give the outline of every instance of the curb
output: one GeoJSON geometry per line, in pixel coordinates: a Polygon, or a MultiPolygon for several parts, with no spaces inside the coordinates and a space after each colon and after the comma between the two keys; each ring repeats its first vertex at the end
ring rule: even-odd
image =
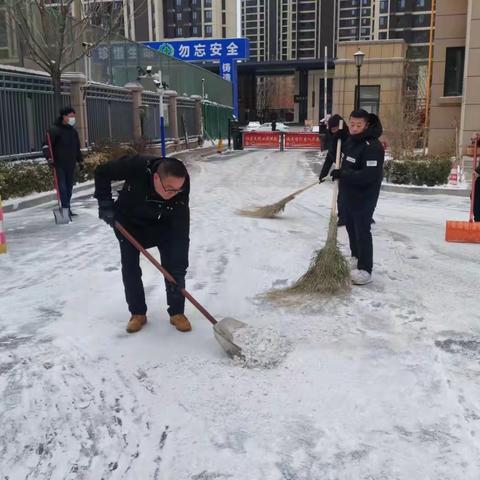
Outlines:
{"type": "MultiPolygon", "coordinates": [[[[4,212],[9,213],[24,209],[33,207],[54,201],[57,199],[55,191],[50,191],[38,196],[34,198],[22,200],[21,198],[10,202],[11,201],[6,201],[4,205],[4,212]]],[[[94,181],[92,180],[73,187],[73,194],[84,191],[92,189],[94,185],[94,181]]]]}
{"type": "Polygon", "coordinates": [[[459,189],[447,188],[443,189],[430,187],[420,187],[414,186],[382,184],[381,190],[387,192],[401,193],[427,195],[447,195],[465,197],[470,197],[470,189],[459,189]]]}
{"type": "MultiPolygon", "coordinates": [[[[19,198],[15,200],[8,200],[3,202],[3,209],[4,213],[10,213],[52,202],[57,200],[55,191],[51,191],[40,194],[34,198],[26,199],[19,198]]],[[[195,149],[176,152],[172,152],[169,156],[174,156],[184,161],[195,160],[195,157],[207,157],[215,153],[216,153],[216,147],[207,147],[198,152],[195,151],[195,149]]],[[[93,189],[94,185],[94,180],[90,180],[88,181],[73,187],[72,199],[84,198],[90,196],[90,193],[73,197],[77,193],[93,189]]]]}

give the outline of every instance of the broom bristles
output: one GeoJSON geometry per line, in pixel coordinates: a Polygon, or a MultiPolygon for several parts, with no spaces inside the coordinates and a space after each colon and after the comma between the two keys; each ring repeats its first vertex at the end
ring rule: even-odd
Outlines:
{"type": "Polygon", "coordinates": [[[315,254],[306,273],[301,277],[290,287],[280,290],[276,290],[270,293],[269,297],[272,298],[280,297],[284,294],[312,294],[331,295],[347,293],[351,286],[349,264],[341,252],[337,245],[337,220],[332,216],[330,220],[328,236],[324,247],[315,254]]]}
{"type": "Polygon", "coordinates": [[[268,205],[256,208],[252,210],[244,209],[238,210],[237,212],[239,215],[257,218],[273,218],[279,213],[283,212],[287,203],[295,198],[293,195],[289,195],[289,196],[273,204],[268,205]]]}

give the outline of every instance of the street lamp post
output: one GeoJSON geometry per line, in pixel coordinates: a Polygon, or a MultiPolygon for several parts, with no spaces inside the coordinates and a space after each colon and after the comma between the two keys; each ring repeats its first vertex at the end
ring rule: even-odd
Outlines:
{"type": "Polygon", "coordinates": [[[164,109],[163,98],[164,100],[164,93],[168,86],[162,79],[162,73],[159,69],[158,73],[153,75],[153,79],[159,93],[159,99],[160,127],[160,136],[162,157],[165,158],[166,156],[166,134],[165,130],[164,109]]]}
{"type": "Polygon", "coordinates": [[[359,49],[354,55],[355,64],[357,68],[357,86],[355,94],[355,110],[361,109],[360,108],[360,91],[361,79],[360,81],[361,75],[361,68],[364,60],[365,54],[359,49]]]}

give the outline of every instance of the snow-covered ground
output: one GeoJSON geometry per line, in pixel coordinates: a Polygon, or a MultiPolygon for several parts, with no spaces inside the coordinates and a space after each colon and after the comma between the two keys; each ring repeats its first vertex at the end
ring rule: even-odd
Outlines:
{"type": "MultiPolygon", "coordinates": [[[[443,240],[445,219],[467,219],[468,204],[466,198],[382,193],[375,217],[375,283],[353,290],[350,296],[333,300],[305,299],[281,305],[268,303],[260,294],[293,281],[306,270],[311,254],[325,242],[332,185],[322,184],[290,203],[283,217],[269,221],[235,216],[234,209],[270,203],[313,181],[319,168],[313,155],[305,152],[263,152],[259,150],[190,164],[192,183],[192,236],[188,288],[216,317],[231,316],[257,327],[273,327],[290,340],[292,350],[280,365],[272,369],[244,369],[228,358],[214,338],[211,325],[190,305],[187,311],[195,329],[183,335],[170,326],[165,310],[164,287],[158,272],[142,260],[149,307],[149,323],[139,334],[129,335],[124,331],[129,316],[124,302],[117,243],[110,229],[98,219],[95,200],[78,200],[74,206],[79,215],[69,226],[55,226],[49,205],[7,215],[9,253],[0,257],[0,479],[7,480],[131,479],[136,480],[478,480],[480,476],[480,380],[479,245],[448,244],[443,240]]],[[[340,240],[345,245],[346,235],[341,228],[340,240]]]]}

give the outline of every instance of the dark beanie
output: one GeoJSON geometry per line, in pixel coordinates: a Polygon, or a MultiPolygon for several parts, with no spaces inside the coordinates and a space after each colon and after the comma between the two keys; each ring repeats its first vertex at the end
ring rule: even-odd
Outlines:
{"type": "Polygon", "coordinates": [[[68,115],[72,113],[76,113],[74,109],[70,106],[68,106],[63,108],[59,111],[61,117],[68,115]]]}

